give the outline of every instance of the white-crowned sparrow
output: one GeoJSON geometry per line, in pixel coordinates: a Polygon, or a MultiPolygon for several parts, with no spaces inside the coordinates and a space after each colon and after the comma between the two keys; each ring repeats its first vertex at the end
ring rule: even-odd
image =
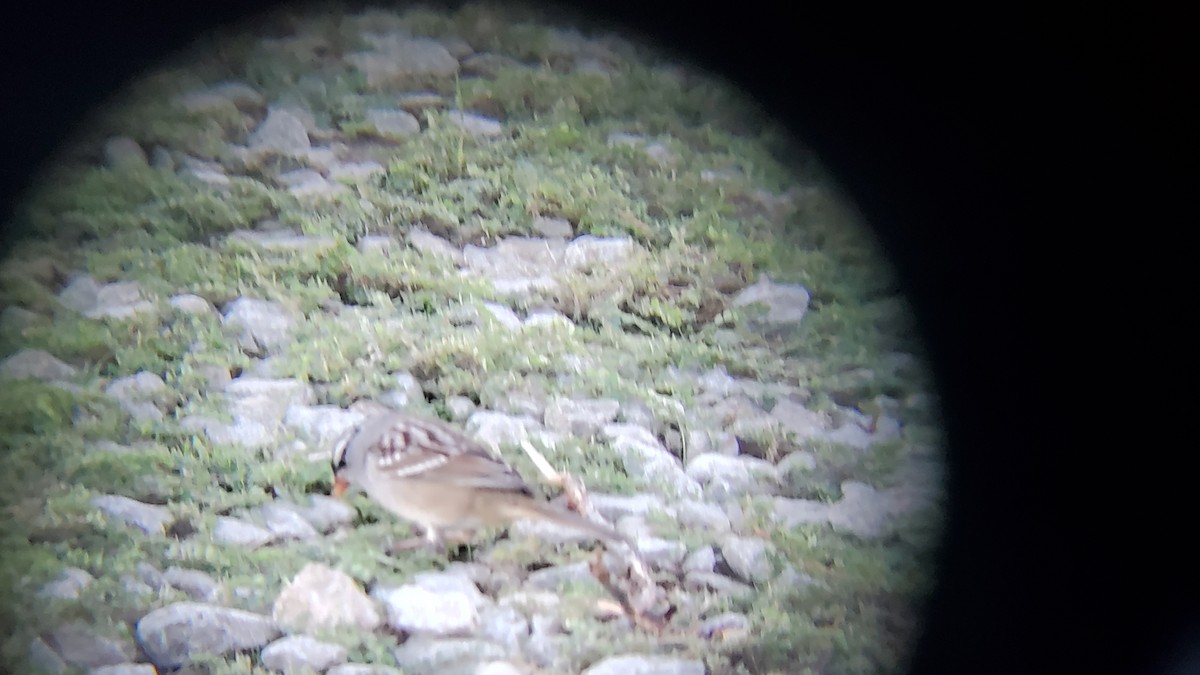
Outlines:
{"type": "Polygon", "coordinates": [[[538,519],[577,529],[606,541],[628,543],[624,537],[607,526],[595,523],[573,512],[538,499],[520,475],[500,457],[461,432],[440,421],[399,413],[376,414],[345,433],[334,446],[332,461],[334,477],[333,495],[339,497],[352,487],[360,488],[374,501],[396,515],[422,527],[429,543],[441,549],[443,530],[502,525],[524,518],[538,519]]]}

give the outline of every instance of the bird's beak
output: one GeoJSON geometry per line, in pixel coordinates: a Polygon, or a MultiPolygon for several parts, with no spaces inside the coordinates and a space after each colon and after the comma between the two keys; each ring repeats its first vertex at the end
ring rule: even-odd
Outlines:
{"type": "Polygon", "coordinates": [[[341,477],[336,477],[331,492],[331,496],[338,498],[342,497],[349,487],[348,481],[341,477]]]}

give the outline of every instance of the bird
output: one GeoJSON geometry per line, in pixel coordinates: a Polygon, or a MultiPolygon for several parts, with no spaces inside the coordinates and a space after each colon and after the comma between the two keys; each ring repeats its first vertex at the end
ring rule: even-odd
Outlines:
{"type": "Polygon", "coordinates": [[[444,552],[445,531],[504,525],[520,519],[536,519],[575,529],[609,543],[630,544],[629,540],[612,528],[590,520],[577,513],[538,498],[525,480],[499,455],[445,422],[400,411],[371,416],[341,434],[333,448],[331,463],[334,479],[331,495],[339,498],[356,488],[391,513],[424,529],[424,543],[444,552]]]}

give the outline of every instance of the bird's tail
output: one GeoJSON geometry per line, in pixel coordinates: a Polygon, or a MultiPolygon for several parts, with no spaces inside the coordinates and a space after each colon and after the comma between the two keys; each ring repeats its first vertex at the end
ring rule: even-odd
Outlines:
{"type": "Polygon", "coordinates": [[[609,543],[620,543],[632,546],[632,542],[626,537],[612,528],[590,520],[575,512],[567,510],[554,504],[533,499],[523,499],[508,503],[509,515],[513,518],[528,518],[544,520],[566,527],[579,530],[609,543]]]}

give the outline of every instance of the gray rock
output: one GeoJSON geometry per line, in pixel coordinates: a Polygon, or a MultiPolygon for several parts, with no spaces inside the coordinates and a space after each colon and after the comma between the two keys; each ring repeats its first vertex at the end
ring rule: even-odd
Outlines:
{"type": "Polygon", "coordinates": [[[254,151],[264,153],[276,153],[287,156],[303,155],[312,147],[304,122],[291,111],[282,109],[272,109],[264,120],[248,139],[247,146],[254,151]]]}
{"type": "Polygon", "coordinates": [[[781,477],[786,479],[794,476],[807,474],[816,469],[817,464],[815,456],[812,453],[804,451],[794,451],[787,455],[777,463],[776,468],[781,477]]]}
{"type": "Polygon", "coordinates": [[[416,636],[408,640],[402,645],[393,650],[397,665],[407,673],[418,675],[442,673],[452,667],[488,660],[499,660],[508,657],[507,650],[501,645],[485,640],[466,638],[439,639],[421,636],[416,636]]]}
{"type": "Polygon", "coordinates": [[[425,572],[416,574],[413,579],[413,583],[417,586],[436,593],[457,593],[463,595],[477,608],[487,605],[490,601],[478,590],[475,579],[482,573],[487,571],[486,566],[479,566],[463,568],[461,565],[445,572],[425,572]]]}
{"type": "Polygon", "coordinates": [[[764,274],[757,283],[742,290],[732,300],[732,306],[737,307],[752,305],[760,305],[766,309],[766,315],[750,324],[770,331],[794,326],[799,324],[806,312],[810,298],[809,291],[799,284],[775,284],[764,274]]]}
{"type": "Polygon", "coordinates": [[[612,423],[616,418],[620,410],[620,403],[613,399],[572,400],[555,396],[547,405],[544,415],[545,426],[549,429],[583,437],[595,436],[606,424],[612,423]]]}
{"type": "Polygon", "coordinates": [[[274,535],[269,531],[261,527],[237,518],[226,516],[218,516],[212,535],[214,540],[220,543],[232,545],[252,550],[267,544],[274,540],[274,535]]]}
{"type": "Polygon", "coordinates": [[[92,506],[102,511],[110,517],[119,520],[144,532],[151,535],[165,535],[165,525],[172,520],[169,511],[166,507],[148,504],[118,495],[102,495],[93,498],[90,502],[92,506]]]}
{"type": "Polygon", "coordinates": [[[582,561],[577,563],[547,567],[530,573],[526,580],[525,585],[527,589],[538,591],[561,591],[564,585],[595,585],[597,590],[603,590],[599,583],[591,573],[588,561],[582,561]]]}
{"type": "Polygon", "coordinates": [[[503,134],[503,126],[499,121],[479,114],[454,110],[446,113],[448,120],[453,124],[472,136],[481,137],[495,137],[503,134]]]}
{"type": "Polygon", "coordinates": [[[138,642],[152,663],[161,668],[174,668],[182,665],[194,657],[207,654],[219,655],[262,647],[280,635],[279,631],[269,617],[240,610],[192,602],[180,602],[152,611],[137,623],[136,630],[138,642]]]}
{"type": "Polygon", "coordinates": [[[269,669],[283,673],[322,672],[333,666],[343,663],[347,657],[347,650],[339,645],[319,641],[306,635],[292,635],[275,641],[263,648],[261,655],[262,664],[269,669]]]}
{"type": "Polygon", "coordinates": [[[271,502],[260,507],[257,512],[267,530],[273,534],[276,540],[303,540],[317,538],[320,534],[316,529],[293,505],[276,502],[271,502]]]}
{"type": "Polygon", "coordinates": [[[848,446],[860,450],[868,448],[876,439],[871,433],[856,424],[845,424],[822,435],[825,440],[848,446]]]}
{"type": "Polygon", "coordinates": [[[592,235],[582,235],[569,243],[565,249],[564,260],[572,269],[584,269],[599,266],[614,272],[632,263],[635,252],[640,251],[640,246],[628,237],[599,237],[592,235]]]}
{"type": "Polygon", "coordinates": [[[341,500],[326,495],[309,495],[309,507],[299,507],[299,513],[319,531],[326,534],[338,527],[350,524],[356,516],[356,510],[341,500]]]}
{"type": "Polygon", "coordinates": [[[138,580],[157,591],[165,589],[169,585],[163,573],[154,566],[149,563],[143,561],[138,563],[136,567],[136,572],[138,580]]]}
{"type": "Polygon", "coordinates": [[[46,381],[68,378],[74,375],[78,372],[76,368],[62,361],[45,351],[36,349],[23,349],[0,361],[0,378],[13,379],[34,379],[46,381]]]}
{"type": "Polygon", "coordinates": [[[569,221],[563,218],[537,216],[533,218],[532,225],[533,230],[539,234],[546,237],[552,237],[569,238],[573,233],[573,229],[569,221]]]}
{"type": "Polygon", "coordinates": [[[731,528],[730,518],[719,506],[705,502],[692,500],[682,500],[676,508],[679,523],[683,528],[703,530],[716,533],[728,532],[731,528]]]}
{"type": "Polygon", "coordinates": [[[148,403],[156,410],[158,420],[162,419],[161,409],[166,408],[172,396],[172,392],[168,389],[162,378],[157,374],[143,371],[134,374],[116,379],[109,383],[105,390],[107,394],[118,400],[122,407],[137,417],[130,408],[137,404],[148,403]]]}
{"type": "Polygon", "coordinates": [[[198,570],[181,568],[173,566],[164,571],[162,575],[165,582],[185,593],[190,599],[202,602],[216,602],[222,597],[221,586],[208,574],[198,570]]]}
{"type": "Polygon", "coordinates": [[[284,426],[296,432],[302,438],[309,440],[315,447],[323,449],[330,448],[343,433],[365,419],[362,414],[331,405],[312,406],[302,405],[292,405],[287,410],[283,420],[284,426]]]}
{"type": "Polygon", "coordinates": [[[55,580],[47,583],[41,590],[39,594],[45,597],[62,600],[69,600],[78,599],[80,592],[95,580],[91,574],[79,568],[70,567],[63,570],[55,580]]]}
{"type": "Polygon", "coordinates": [[[35,638],[30,642],[29,655],[31,664],[42,672],[54,675],[63,675],[68,672],[70,666],[49,646],[40,638],[35,638]]]}
{"type": "Polygon", "coordinates": [[[490,661],[476,666],[472,671],[472,675],[522,675],[522,672],[517,667],[506,661],[490,661]]]}
{"type": "Polygon", "coordinates": [[[341,664],[333,667],[326,671],[325,675],[402,675],[401,671],[393,667],[380,665],[356,664],[341,664]]]}
{"type": "Polygon", "coordinates": [[[400,242],[394,237],[382,235],[370,235],[359,238],[357,247],[360,252],[366,254],[385,254],[400,248],[400,242]]]}
{"type": "Polygon", "coordinates": [[[592,506],[601,516],[610,521],[615,521],[626,515],[635,515],[644,516],[654,512],[672,514],[661,498],[655,495],[641,494],[628,496],[593,493],[588,496],[592,506]]]}
{"type": "Polygon", "coordinates": [[[522,327],[523,322],[511,309],[506,306],[496,303],[485,302],[482,306],[485,313],[498,323],[504,328],[515,331],[522,327]]]}
{"type": "Polygon", "coordinates": [[[152,150],[150,160],[151,166],[158,170],[166,172],[170,172],[174,171],[176,167],[174,158],[169,150],[162,146],[155,146],[152,150]]]}
{"type": "Polygon", "coordinates": [[[0,326],[7,327],[19,331],[46,319],[43,315],[37,313],[16,305],[9,305],[0,311],[0,326]]]}
{"type": "Polygon", "coordinates": [[[778,476],[774,465],[760,459],[748,456],[731,457],[712,453],[693,457],[689,462],[686,471],[688,476],[703,486],[706,496],[719,500],[750,494],[769,492],[778,485],[778,476]]]}
{"type": "Polygon", "coordinates": [[[730,456],[735,456],[739,454],[740,448],[736,435],[727,431],[717,431],[693,429],[687,432],[687,441],[686,448],[688,458],[708,453],[715,453],[730,456]]]}
{"type": "MultiPolygon", "coordinates": [[[[347,188],[343,184],[326,179],[321,173],[308,169],[300,169],[279,174],[276,180],[280,185],[287,188],[289,193],[298,198],[318,198],[334,196],[346,192],[347,188]]],[[[303,250],[313,249],[320,250],[329,250],[337,244],[333,239],[325,237],[312,237],[310,241],[302,242],[303,250]]]]}
{"type": "Polygon", "coordinates": [[[685,590],[693,592],[710,592],[727,595],[738,598],[752,597],[755,592],[753,587],[741,582],[715,572],[692,571],[685,575],[683,586],[685,590]]]}
{"type": "Polygon", "coordinates": [[[295,314],[277,303],[243,297],[232,302],[225,311],[223,322],[226,327],[236,335],[243,350],[253,355],[265,355],[279,350],[290,341],[297,322],[295,314]]]}
{"type": "Polygon", "coordinates": [[[82,668],[89,668],[122,663],[132,660],[136,652],[134,645],[128,641],[116,639],[100,635],[90,626],[80,622],[73,622],[58,626],[42,637],[46,643],[58,653],[67,664],[82,668]]]}
{"type": "Polygon", "coordinates": [[[505,646],[513,653],[519,652],[521,642],[529,635],[529,623],[525,616],[510,606],[489,606],[480,611],[478,635],[488,640],[505,646]]]}
{"type": "Polygon", "coordinates": [[[583,675],[705,675],[706,669],[703,661],[656,655],[620,655],[606,658],[583,671],[583,675]]]}
{"type": "Polygon", "coordinates": [[[170,306],[185,313],[200,316],[217,315],[215,307],[207,300],[202,297],[191,294],[181,294],[171,297],[169,301],[170,306]]]}
{"type": "Polygon", "coordinates": [[[377,162],[370,161],[354,162],[336,163],[329,170],[329,179],[343,183],[360,183],[365,182],[375,176],[386,174],[386,168],[377,162]]]}
{"type": "Polygon", "coordinates": [[[750,620],[743,614],[734,612],[727,612],[705,620],[699,625],[698,634],[703,638],[726,637],[731,633],[745,634],[751,627],[750,620]]]}
{"type": "MultiPolygon", "coordinates": [[[[275,229],[273,230],[241,230],[228,234],[227,241],[241,244],[264,251],[312,253],[326,252],[336,247],[337,243],[333,237],[301,235],[287,229],[275,229]]],[[[291,186],[304,181],[288,182],[292,178],[304,178],[293,172],[279,176],[281,183],[286,186],[291,186]],[[285,176],[291,177],[285,181],[285,176]]]]}
{"type": "Polygon", "coordinates": [[[476,404],[469,398],[462,396],[454,396],[446,399],[446,405],[452,417],[455,421],[459,421],[467,419],[477,408],[476,404]]]}
{"type": "Polygon", "coordinates": [[[308,563],[281,591],[273,606],[272,615],[277,624],[290,630],[304,632],[313,632],[347,626],[368,632],[373,631],[382,624],[382,619],[376,607],[354,580],[344,573],[319,563],[308,563]]]}
{"type": "Polygon", "coordinates": [[[423,389],[419,381],[409,373],[404,372],[392,373],[395,386],[382,394],[380,398],[381,402],[394,409],[403,409],[415,402],[424,402],[425,398],[423,389]]]}
{"type": "Polygon", "coordinates": [[[79,275],[59,293],[59,299],[65,306],[79,312],[88,318],[127,318],[135,314],[154,310],[154,304],[146,299],[139,284],[131,281],[99,284],[88,275],[79,275]]]}
{"type": "Polygon", "coordinates": [[[411,230],[406,237],[406,241],[410,247],[426,255],[447,258],[457,263],[463,262],[463,253],[444,238],[432,234],[424,230],[411,230]]]}
{"type": "Polygon", "coordinates": [[[476,411],[468,420],[465,426],[467,433],[486,445],[496,448],[507,445],[517,445],[529,439],[530,431],[539,427],[537,421],[529,417],[521,416],[514,416],[501,413],[485,411],[476,411]]]}
{"type": "Polygon", "coordinates": [[[227,106],[233,106],[239,109],[261,109],[265,104],[265,100],[262,95],[248,85],[238,82],[225,82],[206,89],[187,92],[178,98],[177,102],[190,112],[207,112],[227,106]]]}
{"type": "Polygon", "coordinates": [[[643,559],[652,569],[678,572],[687,553],[687,547],[682,542],[662,539],[655,537],[641,537],[636,540],[636,548],[643,559]]]}
{"type": "Polygon", "coordinates": [[[700,485],[693,479],[686,475],[676,458],[644,427],[626,424],[610,424],[603,427],[603,433],[610,441],[613,448],[621,458],[626,472],[630,475],[642,477],[646,483],[664,489],[669,496],[699,498],[702,492],[700,485]]]}
{"type": "Polygon", "coordinates": [[[123,136],[108,138],[104,144],[103,149],[104,165],[110,168],[143,167],[148,166],[146,153],[136,141],[131,138],[123,136]]]}
{"type": "Polygon", "coordinates": [[[432,77],[451,77],[459,70],[458,60],[440,43],[430,39],[388,36],[375,40],[376,52],[360,52],[347,55],[344,59],[365,74],[367,85],[373,89],[383,89],[402,88],[417,79],[432,77]]]}
{"type": "Polygon", "coordinates": [[[374,133],[383,138],[402,139],[419,134],[421,130],[420,122],[410,113],[403,110],[377,109],[366,110],[365,118],[374,133]]]}
{"type": "Polygon", "coordinates": [[[697,572],[712,572],[716,563],[716,559],[714,551],[711,546],[704,546],[690,553],[683,562],[681,568],[684,573],[697,572]]]}
{"type": "Polygon", "coordinates": [[[769,554],[773,547],[766,541],[760,539],[732,536],[724,538],[721,544],[721,553],[729,567],[741,580],[753,584],[761,584],[768,580],[772,573],[772,566],[769,558],[769,554]]]}
{"type": "Polygon", "coordinates": [[[129,663],[102,666],[97,668],[93,668],[87,671],[87,675],[157,675],[157,671],[153,665],[144,663],[129,663]]]}
{"type": "Polygon", "coordinates": [[[386,607],[389,626],[395,630],[439,637],[470,635],[479,624],[479,613],[475,603],[469,595],[454,591],[434,591],[415,584],[410,584],[379,594],[386,607]]]}

